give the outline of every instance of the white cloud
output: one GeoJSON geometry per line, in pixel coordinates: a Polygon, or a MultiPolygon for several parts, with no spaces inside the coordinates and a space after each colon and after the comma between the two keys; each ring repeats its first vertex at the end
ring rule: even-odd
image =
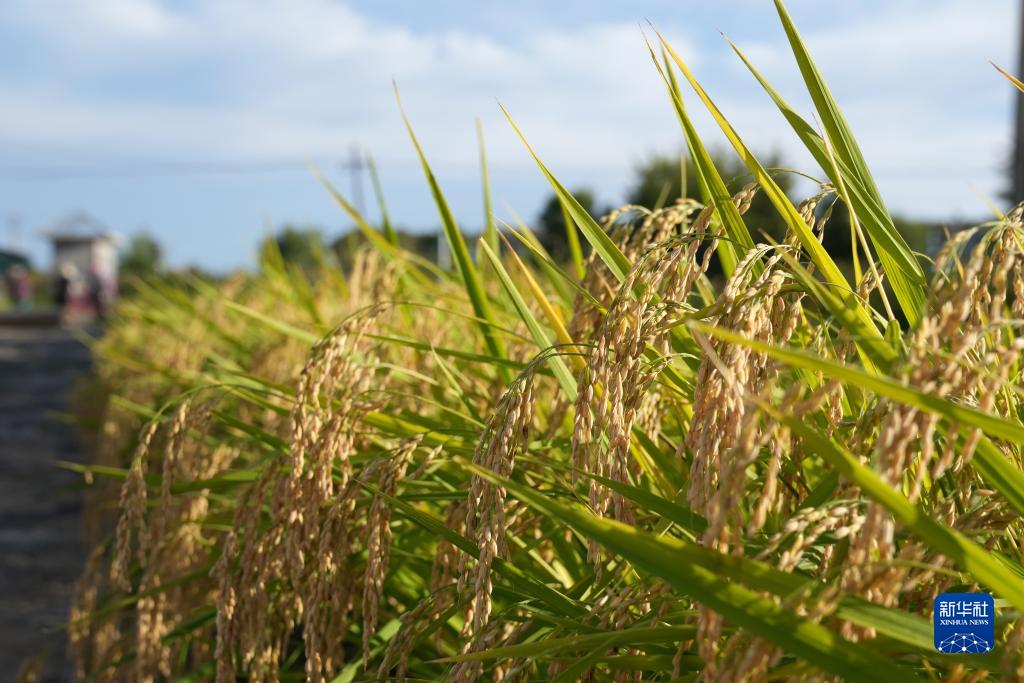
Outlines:
{"type": "MultiPolygon", "coordinates": [[[[529,160],[497,110],[495,97],[507,105],[538,150],[554,168],[589,168],[624,174],[651,149],[677,149],[680,135],[635,23],[585,21],[571,25],[544,25],[509,38],[460,30],[419,30],[328,0],[219,1],[164,5],[152,0],[95,0],[85,3],[50,0],[12,0],[0,8],[0,22],[23,29],[46,56],[31,84],[0,76],[0,145],[51,163],[115,157],[198,160],[294,158],[344,155],[355,141],[372,147],[382,164],[411,164],[412,156],[390,89],[396,77],[415,128],[435,164],[470,167],[476,163],[472,117],[484,117],[491,161],[527,169],[529,160]]],[[[1009,91],[985,60],[1009,63],[1015,26],[1011,2],[884,2],[859,19],[803,32],[881,177],[921,168],[941,176],[935,183],[909,183],[892,193],[899,207],[929,206],[940,212],[952,205],[950,185],[975,176],[990,185],[1008,127],[1009,91]]],[[[807,158],[756,83],[740,74],[726,50],[694,44],[696,26],[686,26],[688,34],[668,31],[673,44],[695,64],[721,106],[754,149],[781,149],[796,162],[807,158]]],[[[799,76],[776,26],[774,42],[751,42],[740,46],[808,116],[799,76]]],[[[957,201],[974,201],[965,185],[957,185],[957,201]]],[[[705,35],[711,42],[718,37],[709,26],[705,35]]],[[[715,134],[705,116],[701,128],[715,134]]]]}
{"type": "MultiPolygon", "coordinates": [[[[193,13],[163,8],[145,0],[104,0],[76,10],[69,21],[45,21],[62,4],[8,6],[6,20],[30,26],[52,54],[52,74],[32,86],[0,81],[0,108],[8,125],[0,131],[0,141],[58,155],[69,150],[107,155],[214,157],[221,155],[256,157],[338,154],[356,140],[374,147],[382,156],[408,157],[409,153],[391,91],[391,79],[396,77],[417,130],[442,161],[467,162],[476,158],[474,146],[453,143],[472,137],[472,116],[483,115],[491,126],[498,127],[497,97],[510,106],[528,129],[559,156],[578,155],[577,163],[592,162],[597,146],[618,157],[634,147],[627,123],[648,129],[657,120],[667,132],[673,126],[636,24],[593,24],[530,32],[515,43],[502,43],[492,36],[454,31],[417,33],[400,25],[371,19],[346,5],[319,0],[198,3],[193,13]],[[145,96],[133,96],[133,80],[141,83],[145,96]],[[85,35],[69,27],[77,22],[85,35]],[[120,80],[131,85],[111,89],[120,80]]],[[[495,135],[494,159],[499,163],[514,146],[521,161],[521,147],[495,135]]],[[[695,50],[677,38],[692,56],[695,50]]]]}
{"type": "Polygon", "coordinates": [[[178,27],[179,21],[172,13],[153,0],[91,0],[87,2],[67,2],[63,0],[9,0],[0,13],[5,22],[33,31],[53,46],[79,51],[84,49],[94,53],[102,52],[105,45],[110,47],[141,44],[146,41],[159,40],[173,34],[178,27]]]}

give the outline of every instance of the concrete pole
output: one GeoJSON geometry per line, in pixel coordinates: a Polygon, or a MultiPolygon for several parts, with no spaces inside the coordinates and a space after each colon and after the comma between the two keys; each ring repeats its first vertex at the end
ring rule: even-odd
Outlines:
{"type": "MultiPolygon", "coordinates": [[[[1012,166],[1012,200],[1015,205],[1024,201],[1024,94],[1013,87],[1015,106],[1014,142],[1012,166]]],[[[1018,64],[1016,74],[1019,78],[1024,77],[1024,0],[1022,0],[1018,18],[1019,25],[1018,42],[1018,64]]]]}

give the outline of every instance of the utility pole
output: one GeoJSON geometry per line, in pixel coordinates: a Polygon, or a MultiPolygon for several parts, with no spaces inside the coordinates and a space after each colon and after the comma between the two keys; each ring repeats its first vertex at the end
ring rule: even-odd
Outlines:
{"type": "Polygon", "coordinates": [[[365,210],[362,181],[362,176],[365,165],[365,159],[358,145],[353,145],[350,149],[349,157],[348,161],[342,164],[342,168],[348,171],[350,177],[353,205],[360,214],[365,214],[365,210]]]}
{"type": "MultiPolygon", "coordinates": [[[[1014,205],[1024,202],[1024,94],[1014,87],[1015,111],[1014,143],[1012,167],[1012,200],[1014,205]]],[[[1019,8],[1018,58],[1017,76],[1021,77],[1024,73],[1024,0],[1019,8]]]]}

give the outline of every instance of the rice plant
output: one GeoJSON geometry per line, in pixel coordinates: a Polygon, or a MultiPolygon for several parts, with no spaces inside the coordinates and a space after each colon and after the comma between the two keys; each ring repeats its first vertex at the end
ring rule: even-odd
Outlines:
{"type": "Polygon", "coordinates": [[[793,204],[704,91],[682,57],[655,33],[649,48],[701,181],[693,194],[657,211],[629,205],[595,222],[530,149],[584,244],[567,264],[555,263],[525,226],[490,226],[476,246],[467,243],[408,123],[453,256],[450,272],[399,247],[394,231],[375,226],[327,186],[370,243],[346,275],[327,265],[311,278],[269,251],[255,274],[214,286],[200,280],[143,283],[96,346],[99,383],[107,393],[86,478],[92,555],[77,589],[69,627],[78,673],[86,680],[348,681],[379,680],[1015,681],[1024,679],[1024,568],[1020,541],[1024,506],[1024,411],[1021,321],[1024,317],[1024,219],[1020,208],[952,238],[932,262],[911,251],[896,230],[853,135],[780,1],[777,9],[822,128],[796,113],[739,53],[819,165],[820,192],[793,204]],[[991,653],[948,656],[934,651],[930,619],[934,596],[949,590],[985,590],[997,597],[997,644],[991,653]],[[754,180],[732,197],[689,118],[691,106],[707,107],[754,180]],[[848,207],[855,236],[852,254],[829,254],[820,244],[833,197],[848,207]],[[756,192],[769,197],[790,230],[784,240],[770,241],[743,216],[756,192]],[[717,260],[724,277],[707,275],[717,260]]]}

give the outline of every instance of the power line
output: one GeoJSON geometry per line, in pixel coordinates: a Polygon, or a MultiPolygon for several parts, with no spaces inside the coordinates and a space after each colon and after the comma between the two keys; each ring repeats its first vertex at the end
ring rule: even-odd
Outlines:
{"type": "MultiPolygon", "coordinates": [[[[251,175],[276,172],[308,172],[310,161],[324,168],[333,166],[349,173],[354,203],[363,204],[362,176],[366,168],[366,159],[359,147],[353,147],[347,158],[289,158],[258,160],[198,160],[119,162],[91,164],[0,164],[0,180],[15,181],[55,180],[128,179],[177,176],[215,175],[251,175]]],[[[872,165],[875,175],[893,177],[915,177],[923,179],[959,182],[966,175],[1005,173],[996,163],[992,165],[908,166],[872,165]]],[[[635,160],[623,160],[622,163],[608,162],[599,165],[570,163],[554,165],[563,170],[601,172],[620,172],[624,169],[631,170],[636,166],[635,160]]],[[[491,162],[490,169],[508,172],[535,172],[534,167],[527,163],[505,162],[491,162]]],[[[387,160],[378,165],[386,170],[419,171],[419,164],[410,160],[387,160]]],[[[439,168],[465,170],[475,172],[479,169],[477,160],[460,160],[434,164],[439,168]]]]}
{"type": "MultiPolygon", "coordinates": [[[[271,160],[171,161],[122,162],[114,164],[19,165],[0,165],[0,178],[9,180],[115,179],[124,178],[201,175],[212,175],[255,174],[268,172],[308,170],[309,159],[275,159],[271,160]]],[[[337,159],[317,160],[318,164],[326,165],[336,163],[337,159]]]]}

